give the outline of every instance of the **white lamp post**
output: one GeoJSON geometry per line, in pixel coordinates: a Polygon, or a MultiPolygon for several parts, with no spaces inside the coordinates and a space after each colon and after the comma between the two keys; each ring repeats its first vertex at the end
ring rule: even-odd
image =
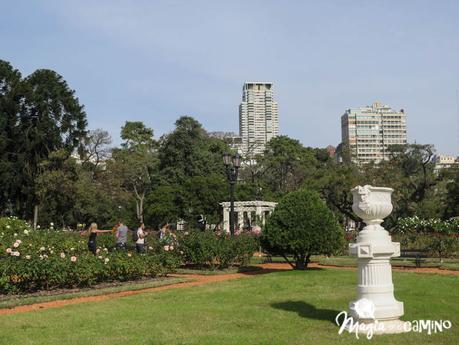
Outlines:
{"type": "Polygon", "coordinates": [[[357,299],[349,304],[350,314],[356,321],[367,324],[378,323],[377,333],[396,333],[403,332],[403,322],[398,319],[404,314],[403,303],[396,300],[394,296],[394,287],[392,281],[392,274],[390,258],[400,256],[400,243],[392,242],[389,233],[380,225],[383,221],[392,211],[391,195],[394,189],[367,185],[354,187],[351,191],[353,196],[353,212],[362,219],[367,225],[360,231],[355,244],[349,244],[349,254],[357,257],[358,265],[358,276],[357,299]]]}

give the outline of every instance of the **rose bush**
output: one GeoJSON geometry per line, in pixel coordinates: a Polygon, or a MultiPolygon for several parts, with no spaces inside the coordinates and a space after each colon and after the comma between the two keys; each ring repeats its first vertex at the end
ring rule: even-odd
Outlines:
{"type": "Polygon", "coordinates": [[[212,269],[219,269],[226,268],[232,265],[245,264],[257,249],[257,240],[252,235],[243,233],[237,236],[232,237],[227,234],[219,234],[208,231],[192,231],[190,234],[182,236],[179,240],[179,247],[184,263],[194,265],[201,267],[208,267],[212,269]]]}
{"type": "Polygon", "coordinates": [[[78,233],[56,230],[32,230],[25,222],[13,217],[0,218],[0,294],[20,293],[59,288],[86,287],[102,282],[134,280],[146,277],[153,277],[164,274],[173,270],[181,263],[177,251],[164,251],[154,238],[150,239],[144,256],[128,251],[119,251],[113,250],[115,240],[113,235],[98,236],[98,248],[96,257],[87,251],[87,239],[78,233]]]}

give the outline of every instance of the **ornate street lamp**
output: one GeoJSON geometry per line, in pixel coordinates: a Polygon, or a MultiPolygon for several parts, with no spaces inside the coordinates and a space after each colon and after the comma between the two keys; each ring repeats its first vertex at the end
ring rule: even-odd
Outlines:
{"type": "Polygon", "coordinates": [[[238,174],[238,170],[241,165],[241,156],[238,154],[232,155],[226,152],[223,156],[223,161],[226,168],[227,177],[230,184],[230,215],[229,219],[230,223],[230,232],[233,237],[235,231],[234,222],[234,195],[235,185],[237,181],[238,174]]]}

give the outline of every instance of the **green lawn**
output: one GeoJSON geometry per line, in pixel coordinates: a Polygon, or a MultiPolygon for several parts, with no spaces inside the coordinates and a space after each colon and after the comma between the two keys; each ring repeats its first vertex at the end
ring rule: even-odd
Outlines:
{"type": "Polygon", "coordinates": [[[50,309],[21,314],[0,316],[0,344],[14,345],[41,344],[111,344],[311,344],[346,344],[361,343],[384,344],[459,344],[459,277],[395,272],[396,296],[405,303],[405,320],[422,319],[451,320],[453,327],[445,333],[431,335],[415,333],[396,335],[376,336],[370,342],[363,338],[356,340],[353,334],[337,335],[338,328],[332,321],[338,312],[347,308],[347,302],[355,297],[355,272],[332,269],[301,271],[285,271],[196,287],[130,296],[109,301],[74,305],[56,309],[50,309]]]}
{"type": "Polygon", "coordinates": [[[183,278],[161,277],[160,278],[148,279],[136,281],[118,283],[111,286],[101,286],[101,285],[90,288],[77,289],[73,290],[63,289],[56,291],[44,291],[28,295],[8,295],[0,297],[0,307],[1,309],[44,302],[48,302],[56,300],[60,300],[71,299],[79,297],[83,297],[103,295],[111,293],[140,290],[189,281],[190,279],[183,278]]]}
{"type": "MultiPolygon", "coordinates": [[[[312,256],[312,261],[323,265],[344,266],[357,266],[357,261],[355,257],[343,256],[326,257],[322,256],[312,256]]],[[[459,259],[444,259],[442,264],[438,258],[427,258],[422,260],[421,267],[424,268],[436,268],[454,270],[459,270],[459,259]]],[[[394,267],[416,267],[414,258],[392,258],[391,262],[394,267]]]]}

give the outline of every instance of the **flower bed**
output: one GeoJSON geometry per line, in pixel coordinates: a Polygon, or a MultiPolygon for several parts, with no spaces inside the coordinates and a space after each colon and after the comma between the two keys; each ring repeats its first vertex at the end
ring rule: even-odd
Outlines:
{"type": "Polygon", "coordinates": [[[145,254],[137,255],[132,242],[126,251],[115,249],[115,238],[113,234],[100,234],[97,238],[98,247],[95,256],[87,250],[87,237],[83,237],[77,232],[49,229],[32,230],[24,221],[13,217],[0,218],[0,294],[14,294],[62,288],[88,287],[104,282],[136,280],[146,277],[153,277],[171,272],[181,264],[217,269],[226,268],[233,265],[246,264],[258,247],[257,234],[249,234],[243,233],[233,237],[223,234],[195,231],[177,236],[170,234],[161,240],[157,240],[154,236],[148,236],[145,254]]]}
{"type": "Polygon", "coordinates": [[[113,235],[99,236],[98,241],[99,247],[95,256],[88,252],[86,243],[87,239],[74,232],[54,230],[38,230],[34,231],[24,222],[16,218],[0,218],[0,294],[29,292],[46,289],[81,287],[87,287],[102,282],[135,280],[145,277],[153,277],[164,274],[174,269],[181,263],[176,251],[164,251],[153,238],[149,239],[145,255],[139,255],[130,251],[120,251],[112,250],[115,241],[113,235]]]}

